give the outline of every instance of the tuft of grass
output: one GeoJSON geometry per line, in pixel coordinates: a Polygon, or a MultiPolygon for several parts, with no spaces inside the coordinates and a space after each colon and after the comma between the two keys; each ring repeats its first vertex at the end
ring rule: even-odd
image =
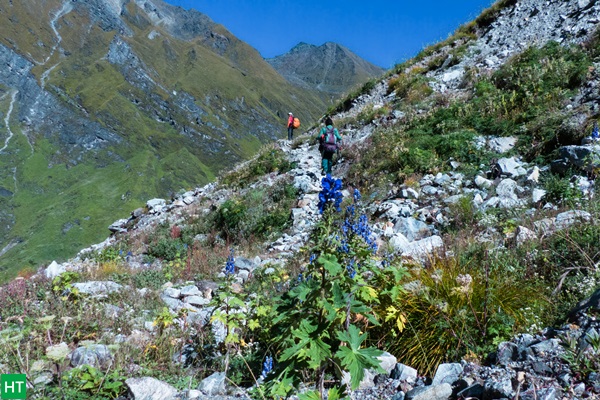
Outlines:
{"type": "Polygon", "coordinates": [[[389,350],[398,357],[399,361],[412,366],[426,375],[433,375],[440,363],[456,360],[469,354],[483,357],[500,342],[508,339],[517,332],[527,331],[530,316],[524,311],[528,307],[534,307],[534,313],[541,313],[548,301],[535,281],[519,281],[516,277],[503,271],[501,265],[488,255],[483,264],[465,263],[459,257],[435,258],[426,269],[418,267],[412,268],[410,277],[404,282],[403,288],[407,292],[399,300],[397,307],[402,310],[406,318],[406,327],[400,336],[390,341],[389,350]]]}

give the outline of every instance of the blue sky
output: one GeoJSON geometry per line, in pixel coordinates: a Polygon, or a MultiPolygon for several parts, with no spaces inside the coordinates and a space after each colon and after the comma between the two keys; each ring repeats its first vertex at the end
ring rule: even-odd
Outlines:
{"type": "Polygon", "coordinates": [[[258,50],[264,58],[269,58],[285,53],[300,42],[318,45],[331,41],[343,45],[366,60],[387,69],[402,61],[415,55],[425,46],[443,40],[460,25],[473,19],[492,4],[492,0],[429,0],[425,1],[403,0],[392,1],[388,0],[306,0],[302,1],[280,0],[165,0],[169,3],[188,9],[193,8],[207,15],[216,22],[222,24],[232,33],[258,50]]]}

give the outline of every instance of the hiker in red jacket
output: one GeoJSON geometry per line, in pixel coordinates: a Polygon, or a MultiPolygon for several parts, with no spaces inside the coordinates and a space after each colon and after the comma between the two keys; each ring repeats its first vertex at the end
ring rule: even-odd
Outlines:
{"type": "Polygon", "coordinates": [[[288,139],[290,142],[293,138],[294,122],[294,117],[291,111],[290,113],[289,111],[288,116],[289,116],[287,125],[288,133],[288,139]]]}

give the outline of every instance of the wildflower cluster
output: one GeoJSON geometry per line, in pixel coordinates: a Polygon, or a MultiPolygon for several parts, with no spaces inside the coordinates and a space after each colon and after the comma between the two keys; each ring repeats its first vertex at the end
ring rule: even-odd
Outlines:
{"type": "Polygon", "coordinates": [[[356,210],[356,206],[358,206],[361,196],[359,190],[355,189],[353,194],[354,204],[347,207],[344,221],[340,229],[341,231],[340,245],[338,247],[338,252],[349,258],[346,268],[350,277],[354,278],[357,270],[360,266],[360,262],[357,261],[357,256],[363,249],[365,254],[360,254],[358,258],[375,254],[377,250],[377,245],[371,228],[368,223],[367,216],[362,213],[357,219],[356,210]]]}
{"type": "Polygon", "coordinates": [[[365,214],[361,214],[356,221],[354,206],[348,206],[346,213],[346,218],[342,226],[343,240],[341,241],[346,243],[353,237],[358,237],[363,239],[372,253],[376,252],[378,247],[371,229],[368,223],[367,217],[365,214]]]}
{"type": "Polygon", "coordinates": [[[261,374],[261,378],[266,378],[266,377],[273,369],[273,358],[270,356],[266,356],[265,361],[264,360],[261,374]]]}
{"type": "Polygon", "coordinates": [[[327,205],[333,203],[337,212],[341,211],[340,207],[342,200],[343,196],[341,192],[342,186],[342,181],[339,179],[334,179],[329,174],[322,179],[322,189],[319,195],[319,200],[318,207],[321,214],[323,213],[327,205]]]}
{"type": "Polygon", "coordinates": [[[235,272],[235,266],[234,251],[235,250],[231,249],[230,254],[227,260],[225,268],[225,274],[228,275],[233,275],[235,272]]]}

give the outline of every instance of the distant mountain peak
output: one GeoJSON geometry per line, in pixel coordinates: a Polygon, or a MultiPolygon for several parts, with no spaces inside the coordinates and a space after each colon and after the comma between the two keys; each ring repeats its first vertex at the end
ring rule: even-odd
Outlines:
{"type": "Polygon", "coordinates": [[[383,73],[383,69],[363,59],[345,47],[335,42],[326,42],[319,46],[300,42],[287,53],[267,60],[278,72],[294,85],[310,89],[315,89],[325,93],[338,95],[346,92],[357,85],[362,83],[371,78],[379,76],[383,73]]]}

